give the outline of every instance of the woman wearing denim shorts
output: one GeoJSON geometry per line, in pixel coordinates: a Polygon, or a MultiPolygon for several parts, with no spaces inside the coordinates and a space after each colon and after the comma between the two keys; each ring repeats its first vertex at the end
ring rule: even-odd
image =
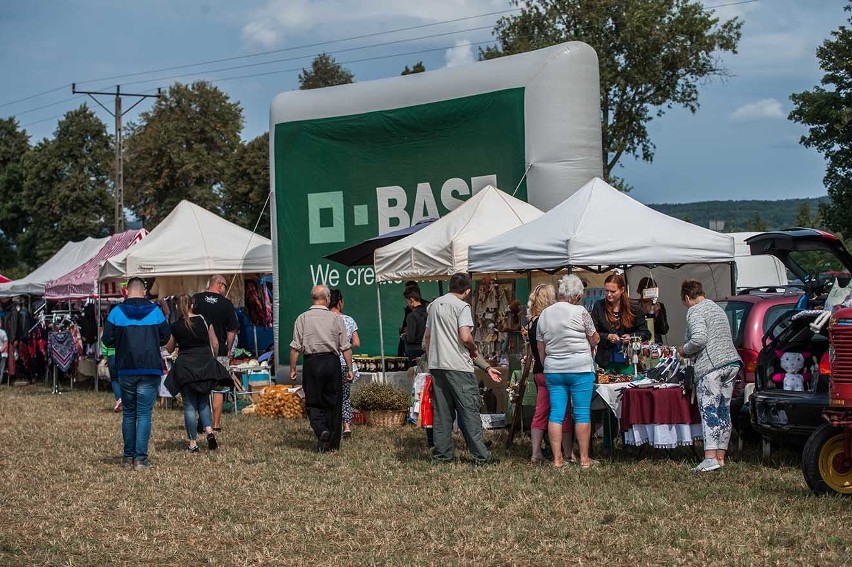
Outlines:
{"type": "Polygon", "coordinates": [[[589,458],[591,431],[590,409],[595,377],[592,350],[600,340],[589,312],[580,304],[585,288],[576,275],[567,275],[559,281],[556,303],[543,311],[539,318],[537,328],[538,351],[543,363],[543,368],[550,400],[550,412],[548,424],[548,434],[554,457],[554,467],[561,468],[565,463],[561,447],[562,426],[569,394],[571,399],[575,427],[574,431],[579,447],[581,467],[588,468],[596,463],[589,458]]]}

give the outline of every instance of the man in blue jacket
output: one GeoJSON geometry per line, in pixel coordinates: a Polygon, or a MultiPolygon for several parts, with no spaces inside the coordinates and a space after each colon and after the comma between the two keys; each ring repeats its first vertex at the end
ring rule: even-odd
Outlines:
{"type": "Polygon", "coordinates": [[[151,430],[152,412],[162,373],[162,361],[159,347],[169,342],[170,328],[160,308],[145,298],[146,290],[144,282],[141,278],[131,278],[127,284],[127,298],[110,312],[105,323],[102,341],[107,347],[115,348],[115,365],[121,390],[123,409],[122,425],[123,449],[122,466],[142,470],[149,468],[148,449],[151,430]]]}

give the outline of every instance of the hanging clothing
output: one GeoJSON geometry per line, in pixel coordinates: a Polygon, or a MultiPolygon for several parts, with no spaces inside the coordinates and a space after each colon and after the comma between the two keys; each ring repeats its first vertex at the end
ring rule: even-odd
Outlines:
{"type": "Polygon", "coordinates": [[[73,362],[77,352],[72,334],[68,331],[58,331],[51,333],[48,337],[48,349],[51,360],[64,372],[68,372],[73,362]]]}
{"type": "Polygon", "coordinates": [[[262,283],[261,287],[263,291],[264,311],[264,318],[263,325],[269,327],[273,325],[273,315],[272,300],[270,291],[269,287],[266,283],[262,283]]]}
{"type": "Polygon", "coordinates": [[[94,303],[89,303],[85,305],[80,322],[80,334],[83,341],[87,344],[92,344],[97,342],[97,329],[96,308],[94,303]]]}

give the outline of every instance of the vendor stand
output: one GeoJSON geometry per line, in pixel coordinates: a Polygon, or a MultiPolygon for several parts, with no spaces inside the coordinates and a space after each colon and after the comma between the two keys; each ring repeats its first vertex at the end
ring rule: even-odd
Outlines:
{"type": "Polygon", "coordinates": [[[714,296],[729,295],[734,288],[734,240],[730,237],[657,212],[615,189],[602,180],[595,177],[570,197],[537,219],[469,248],[469,270],[476,273],[541,271],[552,274],[580,269],[595,273],[602,273],[616,269],[624,270],[628,285],[628,294],[642,276],[653,275],[660,287],[659,299],[667,303],[671,337],[682,337],[684,333],[685,310],[679,298],[680,282],[688,277],[704,280],[714,296]]]}

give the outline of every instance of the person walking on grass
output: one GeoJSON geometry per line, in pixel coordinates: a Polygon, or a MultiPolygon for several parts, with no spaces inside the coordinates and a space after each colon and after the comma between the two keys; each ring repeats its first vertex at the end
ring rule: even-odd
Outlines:
{"type": "MultiPolygon", "coordinates": [[[[197,314],[202,315],[213,328],[218,340],[219,347],[216,355],[217,359],[225,369],[229,371],[230,361],[229,356],[232,351],[239,326],[235,309],[232,303],[225,295],[227,291],[227,280],[220,274],[214,274],[208,281],[207,289],[194,295],[193,300],[197,314]]],[[[224,394],[220,392],[214,392],[212,398],[212,426],[215,431],[221,431],[221,417],[223,412],[224,394]]],[[[227,380],[217,385],[222,388],[234,387],[229,375],[227,380]]]]}
{"type": "MultiPolygon", "coordinates": [[[[342,294],[338,288],[330,291],[330,300],[329,309],[343,319],[347,333],[347,338],[351,345],[352,350],[360,348],[360,338],[358,332],[358,325],[352,317],[343,313],[344,301],[342,294]]],[[[339,356],[343,376],[342,387],[342,394],[343,398],[342,405],[343,432],[342,433],[343,438],[351,438],[352,430],[351,388],[352,382],[346,379],[346,362],[342,353],[339,356]]],[[[353,381],[358,378],[358,370],[354,362],[351,365],[353,381]]]]}
{"type": "Polygon", "coordinates": [[[492,461],[492,457],[483,440],[481,421],[479,414],[479,389],[474,373],[474,366],[486,371],[492,380],[499,383],[501,379],[500,372],[486,362],[478,351],[472,335],[473,323],[470,307],[466,300],[471,291],[471,279],[466,273],[455,273],[450,280],[450,292],[429,303],[424,342],[433,383],[433,425],[434,447],[432,451],[432,461],[438,463],[450,462],[454,459],[455,447],[452,435],[454,419],[458,411],[459,422],[475,464],[486,464],[492,461]]]}
{"type": "Polygon", "coordinates": [[[706,299],[702,284],[695,280],[684,280],[681,289],[681,300],[688,309],[686,316],[686,343],[677,349],[679,355],[693,360],[696,392],[704,439],[704,460],[692,470],[696,472],[710,472],[723,467],[732,428],[730,405],[734,382],[742,363],[733,341],[729,322],[725,311],[712,300],[706,299]]]}
{"type": "Polygon", "coordinates": [[[290,377],[294,382],[297,378],[297,363],[300,353],[303,358],[302,380],[305,396],[305,404],[311,427],[318,438],[317,451],[322,452],[339,449],[341,437],[342,405],[342,380],[351,382],[353,378],[351,345],[347,338],[347,331],[342,318],[329,310],[330,291],[324,284],[312,287],[311,296],[312,305],[307,311],[298,316],[294,324],[293,338],[290,344],[290,377]],[[339,357],[342,353],[345,365],[341,367],[339,357]]]}
{"type": "Polygon", "coordinates": [[[136,470],[143,470],[150,467],[148,448],[152,423],[152,413],[162,374],[162,360],[159,348],[168,342],[170,335],[168,323],[159,307],[145,298],[146,290],[144,282],[141,278],[131,278],[127,284],[127,298],[111,310],[105,322],[102,341],[106,346],[115,348],[115,364],[120,386],[123,409],[122,423],[123,453],[121,464],[126,467],[132,466],[136,470]]]}
{"type": "Polygon", "coordinates": [[[185,426],[188,439],[188,452],[195,453],[199,451],[196,439],[198,422],[200,420],[209,450],[217,450],[218,443],[212,427],[212,420],[210,406],[210,391],[219,383],[230,378],[229,373],[216,361],[215,354],[218,350],[218,340],[212,326],[200,315],[194,312],[192,298],[184,293],[176,298],[176,309],[180,318],[171,327],[171,336],[166,346],[168,352],[173,353],[177,347],[179,352],[165,383],[174,397],[180,392],[183,401],[185,426]]]}

